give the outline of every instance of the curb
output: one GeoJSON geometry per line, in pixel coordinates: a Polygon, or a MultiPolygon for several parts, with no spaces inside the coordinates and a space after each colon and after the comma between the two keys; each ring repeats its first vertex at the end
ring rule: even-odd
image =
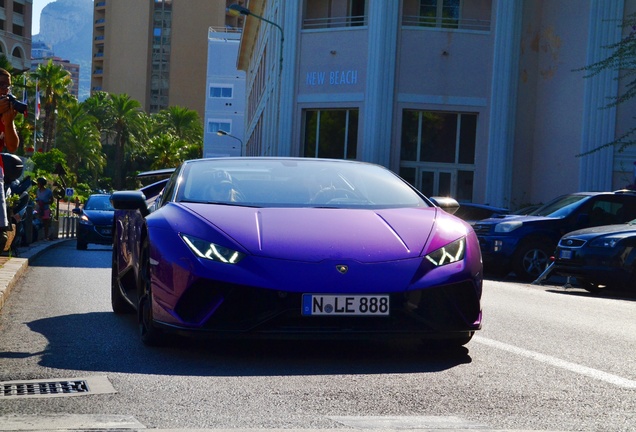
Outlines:
{"type": "Polygon", "coordinates": [[[6,263],[0,269],[0,311],[1,311],[12,289],[28,267],[29,263],[43,252],[60,244],[60,243],[75,239],[66,238],[51,241],[32,243],[28,248],[19,251],[20,257],[10,257],[6,263]]]}

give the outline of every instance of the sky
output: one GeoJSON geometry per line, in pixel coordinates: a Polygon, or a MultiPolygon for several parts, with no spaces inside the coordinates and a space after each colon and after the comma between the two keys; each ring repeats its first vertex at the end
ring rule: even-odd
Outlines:
{"type": "Polygon", "coordinates": [[[32,35],[35,35],[39,33],[40,21],[40,15],[43,8],[48,4],[56,0],[33,0],[33,7],[32,30],[32,35]]]}

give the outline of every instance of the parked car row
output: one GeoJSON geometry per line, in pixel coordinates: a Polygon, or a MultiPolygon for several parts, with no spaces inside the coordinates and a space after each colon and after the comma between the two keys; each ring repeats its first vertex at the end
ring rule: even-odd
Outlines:
{"type": "Polygon", "coordinates": [[[581,192],[561,196],[525,214],[498,214],[472,223],[479,240],[485,271],[492,274],[507,274],[512,271],[518,278],[528,281],[537,279],[553,261],[550,274],[575,277],[578,284],[589,291],[596,292],[604,288],[636,288],[636,192],[627,189],[611,192],[581,192]]]}

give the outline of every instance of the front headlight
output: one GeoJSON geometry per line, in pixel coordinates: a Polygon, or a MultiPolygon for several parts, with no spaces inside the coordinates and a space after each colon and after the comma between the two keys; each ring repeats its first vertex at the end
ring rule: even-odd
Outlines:
{"type": "Polygon", "coordinates": [[[426,255],[426,259],[428,260],[437,267],[456,262],[461,260],[464,258],[466,241],[465,238],[461,238],[449,244],[426,255]]]}
{"type": "Polygon", "coordinates": [[[620,242],[621,238],[613,237],[600,237],[602,238],[597,238],[591,241],[590,244],[591,247],[609,248],[613,248],[620,242]]]}
{"type": "Polygon", "coordinates": [[[509,221],[505,222],[502,222],[496,225],[495,230],[496,233],[506,233],[511,232],[521,227],[524,224],[520,221],[509,221]]]}
{"type": "Polygon", "coordinates": [[[79,223],[83,225],[93,225],[93,224],[90,220],[86,215],[82,215],[79,219],[79,223]]]}
{"type": "Polygon", "coordinates": [[[188,246],[198,257],[208,259],[213,261],[231,264],[236,264],[246,255],[242,253],[192,236],[184,234],[179,235],[188,246]]]}

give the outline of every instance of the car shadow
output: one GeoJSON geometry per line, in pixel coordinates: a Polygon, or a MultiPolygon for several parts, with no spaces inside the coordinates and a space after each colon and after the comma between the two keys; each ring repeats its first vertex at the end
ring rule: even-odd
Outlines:
{"type": "Polygon", "coordinates": [[[164,347],[147,347],[142,344],[137,333],[137,324],[135,315],[119,316],[110,312],[92,312],[45,318],[27,323],[28,327],[48,339],[46,349],[35,353],[0,352],[0,358],[19,359],[34,356],[41,356],[39,364],[44,367],[59,369],[144,374],[223,376],[315,375],[340,374],[434,373],[472,362],[468,349],[464,347],[444,349],[418,343],[388,342],[277,341],[273,340],[227,341],[195,340],[183,338],[170,338],[164,347]]]}

